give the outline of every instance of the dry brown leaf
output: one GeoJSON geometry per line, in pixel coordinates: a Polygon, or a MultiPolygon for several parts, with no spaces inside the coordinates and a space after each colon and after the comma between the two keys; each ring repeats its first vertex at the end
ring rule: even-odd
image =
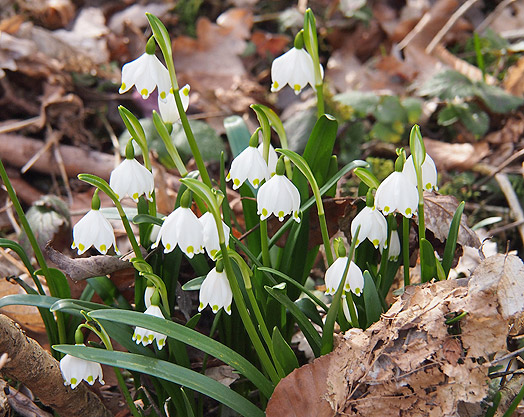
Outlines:
{"type": "Polygon", "coordinates": [[[479,405],[488,393],[487,377],[492,355],[498,352],[506,353],[506,341],[511,321],[524,312],[524,299],[520,288],[516,296],[508,298],[505,292],[499,289],[519,287],[524,267],[521,260],[515,256],[497,255],[485,260],[475,271],[470,279],[451,280],[417,286],[407,287],[405,292],[379,321],[366,330],[352,329],[346,333],[334,352],[296,370],[280,382],[268,404],[267,417],[348,415],[352,416],[457,416],[459,406],[479,405]],[[456,335],[450,335],[446,319],[461,312],[467,312],[466,316],[452,326],[456,335]]]}
{"type": "Polygon", "coordinates": [[[521,57],[515,64],[508,69],[506,77],[504,79],[504,89],[510,93],[517,96],[522,96],[524,93],[524,57],[521,57]]]}
{"type": "Polygon", "coordinates": [[[91,256],[86,258],[78,258],[72,259],[57,251],[50,246],[46,246],[46,254],[53,263],[61,270],[71,278],[76,281],[84,280],[93,277],[106,275],[124,269],[133,267],[129,262],[128,262],[112,256],[104,255],[91,256]]]}
{"type": "MultiPolygon", "coordinates": [[[[459,203],[455,197],[450,195],[441,195],[434,193],[424,192],[424,205],[425,225],[434,235],[438,239],[443,243],[447,238],[451,222],[459,203]]],[[[477,235],[467,225],[465,216],[462,216],[457,240],[457,243],[463,246],[468,246],[476,248],[480,247],[480,241],[477,235]]]]}
{"type": "Polygon", "coordinates": [[[438,170],[445,172],[454,169],[464,171],[471,169],[476,164],[490,153],[489,144],[485,141],[473,143],[448,143],[430,139],[424,137],[424,143],[428,154],[430,154],[436,165],[438,170]]]}
{"type": "Polygon", "coordinates": [[[275,57],[281,55],[286,47],[291,43],[291,37],[281,34],[273,34],[268,32],[258,31],[254,31],[251,37],[251,42],[253,42],[257,48],[257,52],[260,56],[265,57],[269,55],[275,57]]]}

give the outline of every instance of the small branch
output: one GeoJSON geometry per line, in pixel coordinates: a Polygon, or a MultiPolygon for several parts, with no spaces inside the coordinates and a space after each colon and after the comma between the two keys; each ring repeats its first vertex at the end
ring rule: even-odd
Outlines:
{"type": "Polygon", "coordinates": [[[23,383],[39,398],[42,403],[51,407],[60,415],[71,417],[112,417],[111,413],[104,405],[98,396],[91,391],[84,385],[80,385],[73,390],[64,385],[58,362],[34,340],[26,336],[25,334],[15,322],[0,313],[0,351],[8,354],[10,360],[2,368],[2,374],[23,383]]]}

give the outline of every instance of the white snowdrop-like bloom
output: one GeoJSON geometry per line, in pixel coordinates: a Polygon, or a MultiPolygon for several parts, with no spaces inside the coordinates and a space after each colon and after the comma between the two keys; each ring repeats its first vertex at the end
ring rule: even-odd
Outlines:
{"type": "Polygon", "coordinates": [[[358,236],[356,244],[357,246],[367,238],[376,248],[384,246],[387,240],[387,222],[383,215],[377,210],[375,208],[366,206],[365,208],[361,210],[353,220],[351,224],[351,235],[354,237],[358,226],[360,226],[360,230],[358,236]]]}
{"type": "MultiPolygon", "coordinates": [[[[216,259],[216,255],[220,248],[218,232],[215,220],[213,216],[210,212],[206,212],[198,219],[202,226],[203,230],[203,244],[208,255],[214,260],[216,259]]],[[[222,225],[225,238],[225,243],[227,247],[229,244],[229,240],[230,228],[222,220],[222,225]]]]}
{"type": "Polygon", "coordinates": [[[110,223],[99,210],[92,209],[73,227],[73,240],[72,249],[78,249],[78,254],[81,255],[93,245],[101,254],[106,254],[109,248],[113,246],[117,254],[119,254],[116,244],[113,228],[110,223]]]}
{"type": "Polygon", "coordinates": [[[212,310],[216,315],[220,308],[223,308],[227,314],[231,315],[232,292],[225,272],[218,272],[214,267],[208,274],[201,285],[199,296],[200,305],[199,306],[198,311],[202,311],[208,304],[212,309],[212,310]]]}
{"type": "MultiPolygon", "coordinates": [[[[299,94],[304,87],[309,83],[315,89],[315,73],[313,60],[306,50],[293,47],[287,52],[274,60],[271,69],[271,76],[272,80],[271,91],[275,92],[280,90],[287,84],[294,90],[295,94],[299,94]]],[[[321,73],[323,78],[323,69],[321,65],[321,73]]]]}
{"type": "Polygon", "coordinates": [[[124,93],[134,86],[144,99],[147,99],[154,89],[158,87],[158,94],[161,100],[166,100],[171,87],[171,83],[169,73],[167,69],[154,54],[150,54],[146,52],[138,58],[124,65],[122,69],[122,83],[118,93],[124,93]]]}
{"type": "MultiPolygon", "coordinates": [[[[276,171],[276,167],[278,159],[278,156],[273,146],[270,143],[269,148],[268,163],[268,167],[270,175],[270,177],[274,175],[276,171]]],[[[261,143],[257,148],[261,156],[262,155],[263,157],[263,143],[261,143]]]]}
{"type": "Polygon", "coordinates": [[[169,215],[164,221],[158,234],[157,239],[151,248],[156,248],[161,240],[164,247],[164,252],[168,253],[174,250],[177,245],[190,259],[196,254],[203,253],[203,233],[202,226],[198,219],[191,209],[183,207],[179,207],[169,215]]]}
{"type": "MultiPolygon", "coordinates": [[[[432,158],[427,154],[426,155],[424,162],[421,166],[422,178],[422,183],[424,190],[429,191],[433,189],[437,190],[437,172],[435,164],[432,158]]],[[[417,187],[417,182],[416,173],[412,156],[410,155],[407,159],[405,163],[402,171],[413,184],[417,187]]]]}
{"type": "Polygon", "coordinates": [[[138,198],[143,195],[150,201],[152,201],[152,194],[154,190],[154,181],[153,174],[135,159],[126,159],[119,164],[120,165],[111,172],[109,184],[111,188],[120,200],[126,196],[130,197],[136,202],[138,202],[138,198]]]}
{"type": "Polygon", "coordinates": [[[392,212],[398,211],[406,217],[410,218],[417,212],[419,199],[417,188],[408,178],[404,173],[395,171],[386,178],[379,186],[376,192],[375,199],[375,207],[380,210],[386,215],[392,212]]]}
{"type": "Polygon", "coordinates": [[[298,214],[300,206],[300,195],[298,190],[294,184],[284,175],[275,174],[271,179],[262,185],[257,195],[257,212],[260,216],[260,220],[266,220],[272,213],[282,221],[286,215],[291,214],[296,222],[301,222],[298,214]]]}
{"type": "Polygon", "coordinates": [[[144,293],[144,301],[146,308],[149,308],[151,305],[151,299],[155,292],[156,288],[153,286],[147,286],[144,293]]]}
{"type": "MultiPolygon", "coordinates": [[[[166,340],[166,335],[143,328],[139,327],[136,327],[133,335],[132,340],[139,344],[141,343],[145,346],[150,345],[155,339],[157,344],[158,349],[160,350],[164,347],[166,340]]],[[[155,305],[150,305],[143,314],[145,314],[161,318],[165,318],[164,317],[159,306],[155,305]]]]}
{"type": "MultiPolygon", "coordinates": [[[[346,298],[344,293],[343,297],[344,299],[342,301],[343,312],[345,317],[347,321],[351,323],[353,321],[352,320],[349,307],[348,304],[348,302],[345,298],[346,298]]],[[[358,311],[356,308],[355,304],[353,303],[354,309],[358,320],[358,311]]],[[[352,299],[350,302],[353,302],[352,299]]]]}
{"type": "MultiPolygon", "coordinates": [[[[344,273],[348,259],[347,255],[336,259],[326,272],[325,277],[326,295],[334,295],[337,290],[344,273]]],[[[351,261],[344,285],[344,291],[347,292],[352,291],[355,295],[360,296],[362,293],[364,285],[364,280],[362,272],[358,266],[352,261],[351,261]]]]}
{"type": "MultiPolygon", "coordinates": [[[[177,108],[173,91],[171,89],[165,101],[164,101],[159,97],[158,101],[159,111],[163,121],[167,123],[174,123],[180,120],[180,115],[177,108]]],[[[187,111],[189,104],[189,95],[190,87],[187,83],[180,91],[180,96],[184,111],[187,111]]]]}
{"type": "Polygon", "coordinates": [[[262,156],[258,151],[256,147],[248,146],[245,150],[240,153],[232,162],[230,170],[226,178],[226,181],[232,180],[233,184],[232,188],[236,191],[247,179],[252,184],[254,188],[258,188],[262,180],[269,180],[270,176],[267,164],[265,162],[262,156]]]}
{"type": "MultiPolygon", "coordinates": [[[[398,232],[397,230],[393,230],[391,234],[390,241],[390,243],[388,253],[388,260],[393,261],[397,261],[401,251],[401,246],[398,232]]],[[[382,249],[381,247],[381,251],[382,253],[382,249]]]]}
{"type": "MultiPolygon", "coordinates": [[[[75,388],[84,380],[92,386],[98,377],[100,384],[104,385],[102,369],[100,364],[95,362],[89,361],[66,354],[60,361],[59,365],[64,381],[64,385],[70,385],[73,390],[75,388]]],[[[77,344],[77,346],[86,346],[82,344],[77,344]]]]}

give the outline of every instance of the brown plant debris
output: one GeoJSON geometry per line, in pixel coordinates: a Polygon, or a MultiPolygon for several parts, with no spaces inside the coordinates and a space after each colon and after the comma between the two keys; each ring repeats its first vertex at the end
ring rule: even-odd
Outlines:
{"type": "Polygon", "coordinates": [[[408,287],[405,292],[379,321],[366,330],[352,329],[346,333],[333,352],[293,372],[279,383],[268,405],[267,416],[407,416],[459,416],[464,409],[478,408],[488,393],[488,368],[495,353],[507,353],[506,339],[512,323],[524,312],[524,285],[519,281],[524,274],[524,265],[517,256],[499,254],[486,259],[479,265],[469,279],[451,280],[417,286],[408,287]],[[463,317],[454,323],[448,321],[463,313],[463,317]],[[308,395],[301,395],[294,401],[300,391],[308,395]]]}

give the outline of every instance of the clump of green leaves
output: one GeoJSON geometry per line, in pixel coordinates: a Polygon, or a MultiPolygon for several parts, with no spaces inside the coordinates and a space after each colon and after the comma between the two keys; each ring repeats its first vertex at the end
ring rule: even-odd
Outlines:
{"type": "Polygon", "coordinates": [[[481,81],[473,81],[465,75],[453,70],[447,70],[436,75],[425,83],[419,90],[419,95],[438,98],[444,102],[445,106],[439,113],[437,121],[442,126],[451,126],[458,122],[462,124],[477,137],[484,135],[489,129],[490,118],[488,113],[501,114],[511,112],[524,104],[524,99],[511,95],[500,88],[481,81]]]}

